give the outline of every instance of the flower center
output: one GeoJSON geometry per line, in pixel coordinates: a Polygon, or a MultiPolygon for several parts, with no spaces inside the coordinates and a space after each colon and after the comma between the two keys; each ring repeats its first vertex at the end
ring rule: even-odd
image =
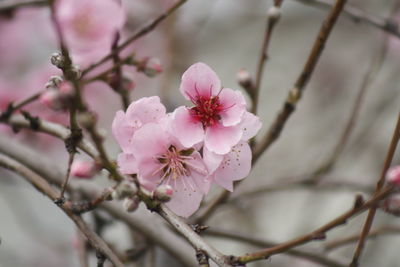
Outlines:
{"type": "Polygon", "coordinates": [[[220,103],[218,96],[214,96],[208,97],[199,96],[192,101],[196,106],[191,108],[190,111],[191,115],[199,121],[201,122],[204,128],[212,126],[218,122],[221,118],[220,113],[223,109],[220,103]]]}
{"type": "Polygon", "coordinates": [[[186,161],[194,158],[190,156],[194,151],[194,149],[189,149],[178,151],[175,146],[171,145],[165,153],[161,156],[156,158],[160,164],[161,162],[161,167],[155,172],[162,172],[162,176],[160,180],[160,185],[165,179],[168,185],[172,177],[172,181],[184,176],[188,176],[190,173],[185,162],[186,161]]]}

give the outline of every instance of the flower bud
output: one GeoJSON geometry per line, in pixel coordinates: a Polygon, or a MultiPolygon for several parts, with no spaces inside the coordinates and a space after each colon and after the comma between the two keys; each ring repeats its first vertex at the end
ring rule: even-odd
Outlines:
{"type": "Polygon", "coordinates": [[[238,83],[242,86],[242,87],[247,88],[251,87],[252,83],[252,80],[250,75],[248,71],[244,69],[240,69],[236,74],[238,83]]]}
{"type": "Polygon", "coordinates": [[[99,165],[92,161],[88,161],[76,160],[72,163],[71,168],[71,175],[78,178],[89,179],[93,177],[99,170],[99,165]]]}
{"type": "Polygon", "coordinates": [[[139,206],[140,202],[140,199],[136,196],[131,197],[133,198],[125,198],[122,205],[123,205],[123,208],[128,212],[132,212],[136,210],[139,206]]]}
{"type": "Polygon", "coordinates": [[[56,88],[63,82],[63,78],[60,76],[51,76],[49,80],[45,85],[46,88],[56,88]]]}
{"type": "Polygon", "coordinates": [[[82,71],[78,65],[74,64],[73,64],[70,69],[69,71],[70,75],[72,75],[74,79],[78,79],[81,78],[82,75],[82,71]]]}
{"type": "Polygon", "coordinates": [[[59,110],[63,109],[64,106],[61,100],[60,91],[59,93],[58,89],[50,88],[52,89],[48,89],[41,94],[39,98],[40,103],[49,108],[55,110],[59,110]]]}
{"type": "Polygon", "coordinates": [[[382,210],[388,213],[396,216],[400,216],[400,197],[397,193],[397,195],[391,196],[381,202],[380,207],[382,210]]]}
{"type": "Polygon", "coordinates": [[[387,171],[386,178],[387,182],[392,184],[396,186],[400,186],[400,165],[391,168],[387,171]]]}
{"type": "Polygon", "coordinates": [[[275,6],[273,6],[269,8],[267,12],[267,15],[270,20],[276,22],[280,19],[281,15],[281,11],[279,7],[275,6]]]}
{"type": "Polygon", "coordinates": [[[65,58],[60,52],[56,52],[51,55],[51,63],[55,66],[61,69],[64,68],[65,64],[65,58]]]}
{"type": "Polygon", "coordinates": [[[160,185],[153,191],[152,196],[153,198],[162,202],[167,202],[172,198],[173,192],[173,188],[169,185],[160,185]]]}
{"type": "Polygon", "coordinates": [[[121,183],[112,193],[112,198],[117,200],[121,200],[126,198],[130,198],[134,197],[137,193],[137,188],[134,184],[130,183],[121,183]]]}

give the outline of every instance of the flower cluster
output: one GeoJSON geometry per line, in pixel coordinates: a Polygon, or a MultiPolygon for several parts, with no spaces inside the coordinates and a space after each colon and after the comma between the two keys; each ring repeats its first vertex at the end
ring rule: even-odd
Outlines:
{"type": "Polygon", "coordinates": [[[261,123],[258,117],[246,111],[246,101],[241,93],[228,88],[222,88],[219,78],[211,68],[203,63],[196,63],[186,70],[182,77],[180,88],[182,94],[194,104],[190,107],[180,106],[171,113],[167,113],[166,109],[157,96],[143,98],[132,103],[125,112],[121,111],[117,112],[112,125],[113,134],[122,149],[122,153],[118,157],[118,166],[123,174],[136,174],[141,185],[146,189],[152,192],[162,185],[167,185],[173,187],[173,194],[171,199],[166,205],[179,215],[187,218],[197,210],[204,195],[208,193],[210,186],[214,183],[232,191],[233,187],[233,181],[245,178],[250,172],[252,155],[248,142],[261,128],[261,123]]]}

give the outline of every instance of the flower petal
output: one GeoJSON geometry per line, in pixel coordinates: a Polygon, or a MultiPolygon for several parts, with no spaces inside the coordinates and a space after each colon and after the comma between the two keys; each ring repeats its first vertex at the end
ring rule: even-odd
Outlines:
{"type": "Polygon", "coordinates": [[[241,92],[232,90],[228,88],[223,88],[219,95],[219,100],[224,110],[220,113],[222,124],[225,126],[232,126],[238,124],[242,120],[242,116],[246,109],[246,103],[244,98],[241,92]]]}
{"type": "Polygon", "coordinates": [[[258,116],[246,111],[243,116],[240,125],[243,131],[242,140],[246,141],[253,137],[258,133],[262,126],[262,124],[258,116]]]}
{"type": "Polygon", "coordinates": [[[130,150],[130,143],[129,141],[132,137],[134,132],[134,128],[129,125],[128,123],[124,112],[120,110],[116,114],[112,123],[112,133],[114,137],[124,152],[129,152],[130,150]]]}
{"type": "Polygon", "coordinates": [[[203,148],[203,158],[204,162],[207,167],[210,174],[214,173],[215,171],[220,165],[224,157],[224,156],[210,151],[205,145],[203,148]]]}
{"type": "Polygon", "coordinates": [[[195,99],[199,96],[208,97],[217,95],[221,88],[221,84],[219,79],[215,72],[207,65],[203,63],[199,62],[192,65],[185,71],[182,77],[180,88],[181,93],[185,96],[185,98],[191,101],[195,99]]]}
{"type": "Polygon", "coordinates": [[[130,104],[127,110],[126,115],[127,119],[130,124],[137,125],[137,120],[139,120],[141,124],[144,124],[152,122],[157,122],[166,115],[166,110],[163,104],[161,104],[159,96],[153,96],[151,97],[144,97],[130,104]]]}
{"type": "Polygon", "coordinates": [[[182,177],[173,181],[169,184],[174,188],[174,192],[172,197],[170,201],[165,205],[178,215],[186,218],[193,214],[199,207],[202,200],[203,196],[202,192],[196,188],[194,183],[191,178],[186,177],[182,177]]]}
{"type": "Polygon", "coordinates": [[[224,156],[224,158],[219,168],[215,171],[214,176],[214,182],[230,191],[233,191],[232,182],[236,180],[240,180],[248,176],[250,172],[251,168],[251,163],[252,155],[250,147],[247,142],[242,141],[234,146],[230,152],[224,156]]]}
{"type": "Polygon", "coordinates": [[[155,156],[160,155],[165,152],[168,148],[170,144],[168,133],[163,130],[160,125],[153,123],[148,123],[134,133],[132,140],[132,151],[136,158],[140,161],[145,158],[154,158],[155,156]]]}
{"type": "Polygon", "coordinates": [[[229,152],[233,146],[237,144],[240,140],[242,135],[242,130],[239,125],[235,126],[225,127],[219,124],[215,124],[215,125],[206,129],[205,139],[204,142],[206,147],[211,151],[218,154],[225,154],[229,152]]]}
{"type": "Polygon", "coordinates": [[[137,163],[135,158],[133,154],[129,153],[121,153],[118,155],[117,162],[118,166],[121,173],[126,174],[133,174],[138,172],[137,163]]]}
{"type": "Polygon", "coordinates": [[[197,121],[190,115],[190,111],[186,108],[182,106],[183,107],[179,107],[174,111],[170,129],[171,134],[176,137],[183,146],[187,147],[191,147],[196,144],[200,142],[204,139],[204,131],[201,122],[197,121]]]}

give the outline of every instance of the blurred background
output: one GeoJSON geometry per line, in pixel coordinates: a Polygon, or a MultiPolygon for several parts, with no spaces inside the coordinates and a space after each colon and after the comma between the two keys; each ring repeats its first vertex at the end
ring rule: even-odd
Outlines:
{"type": "MultiPolygon", "coordinates": [[[[283,242],[313,230],[351,208],[356,192],[369,197],[379,176],[400,107],[400,39],[362,21],[355,21],[342,14],[334,28],[314,73],[297,108],[280,137],[261,157],[248,177],[237,188],[228,202],[220,207],[207,223],[211,228],[224,230],[274,242],[283,242]],[[308,177],[329,160],[350,117],[357,95],[368,77],[365,94],[350,136],[342,152],[331,169],[321,176],[321,183],[317,186],[294,183],[308,177]],[[382,66],[378,62],[387,38],[388,42],[382,66]],[[371,66],[376,67],[371,76],[371,66]]],[[[219,76],[224,87],[242,90],[235,75],[242,67],[254,76],[264,34],[267,10],[274,2],[265,0],[189,0],[183,7],[153,31],[127,49],[140,57],[154,57],[160,60],[164,71],[152,79],[128,67],[126,72],[136,84],[131,96],[132,101],[143,96],[160,95],[169,112],[181,104],[187,104],[178,89],[182,73],[191,64],[201,61],[212,67],[219,76]]],[[[0,267],[51,266],[79,266],[76,248],[77,230],[59,208],[22,179],[1,169],[0,178],[0,267]]],[[[58,72],[49,62],[50,55],[58,49],[47,7],[22,7],[14,12],[0,13],[0,108],[4,110],[8,103],[28,96],[44,88],[46,78],[58,72]]],[[[274,31],[262,82],[258,114],[264,123],[258,138],[262,137],[272,122],[301,71],[328,9],[302,3],[311,1],[284,0],[282,7],[282,16],[274,31]]],[[[111,122],[117,110],[121,109],[120,98],[104,83],[94,83],[85,90],[86,98],[93,109],[99,114],[100,124],[106,136],[106,147],[114,160],[119,149],[111,134],[111,122]]],[[[327,233],[327,240],[323,242],[312,242],[299,248],[305,251],[324,256],[346,266],[351,260],[356,245],[352,243],[332,249],[326,249],[329,242],[359,233],[365,219],[365,213],[327,233]]],[[[361,267],[381,267],[399,266],[399,230],[368,241],[362,257],[361,267]]],[[[147,0],[126,0],[122,3],[126,8],[127,16],[122,39],[128,36],[146,22],[164,12],[175,1],[147,0]]],[[[52,157],[52,161],[65,171],[68,157],[63,143],[50,137],[37,137],[21,132],[15,135],[5,126],[1,126],[1,134],[13,138],[39,151],[45,161],[52,157]]],[[[371,17],[384,21],[390,16],[397,0],[349,0],[348,5],[363,11],[371,17]]],[[[256,250],[255,246],[208,234],[205,238],[225,254],[237,255],[256,250]]],[[[105,239],[120,250],[128,249],[131,243],[126,234],[127,228],[120,223],[112,222],[104,231],[105,239]]],[[[247,266],[323,266],[307,259],[281,254],[264,261],[252,263],[247,266]]],[[[399,222],[397,218],[379,211],[372,227],[398,226],[399,222]]],[[[161,250],[157,248],[155,266],[178,266],[161,250]]],[[[107,184],[105,176],[100,175],[89,183],[107,184]]],[[[47,119],[62,123],[66,119],[55,113],[47,119]]],[[[152,266],[144,260],[130,266],[152,266]]],[[[400,165],[400,156],[398,151],[392,165],[400,165]]],[[[205,202],[220,191],[214,189],[205,202]]],[[[0,0],[0,6],[12,1],[0,0]]],[[[78,185],[89,181],[71,181],[78,185]]],[[[35,110],[40,114],[42,106],[35,110]]],[[[91,267],[96,264],[93,257],[91,267]]],[[[158,220],[155,215],[150,220],[158,220]]]]}

